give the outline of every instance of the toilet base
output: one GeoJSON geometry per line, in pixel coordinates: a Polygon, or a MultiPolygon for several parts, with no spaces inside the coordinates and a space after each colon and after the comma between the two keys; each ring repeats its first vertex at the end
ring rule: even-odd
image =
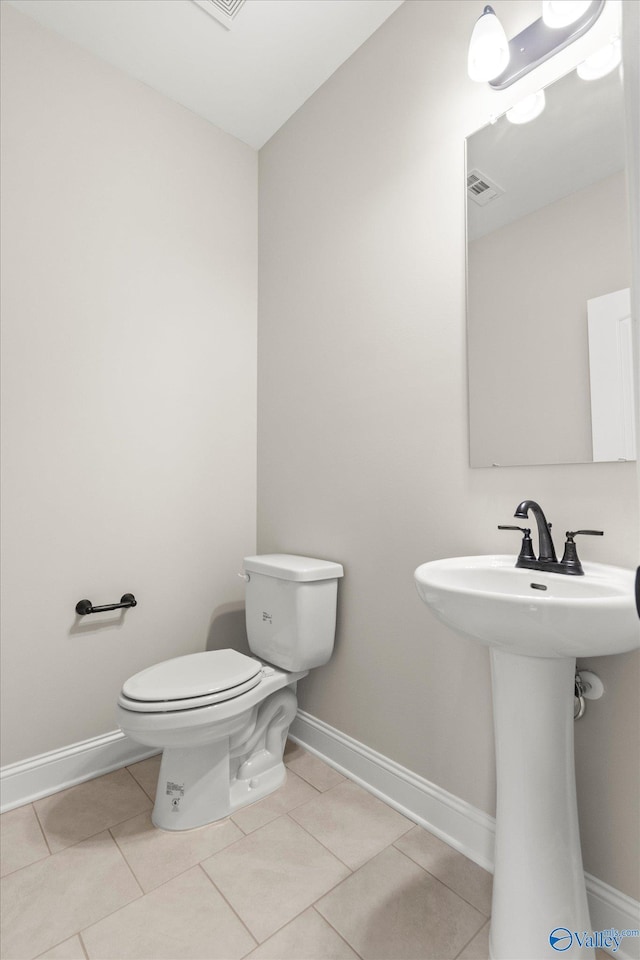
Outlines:
{"type": "Polygon", "coordinates": [[[261,799],[280,787],[286,778],[283,754],[288,729],[295,715],[297,705],[295,694],[289,689],[283,689],[269,697],[261,706],[250,736],[242,735],[237,742],[234,735],[193,747],[166,747],[163,752],[152,818],[153,825],[162,829],[173,831],[193,829],[224,818],[243,806],[261,799]]]}
{"type": "Polygon", "coordinates": [[[192,748],[167,748],[163,751],[152,818],[154,825],[167,830],[181,830],[190,829],[227,815],[228,793],[226,770],[228,763],[228,749],[225,740],[192,748]]]}

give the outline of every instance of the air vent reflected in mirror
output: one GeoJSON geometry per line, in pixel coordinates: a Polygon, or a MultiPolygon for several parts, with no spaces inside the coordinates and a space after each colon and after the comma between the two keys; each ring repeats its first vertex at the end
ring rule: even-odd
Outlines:
{"type": "Polygon", "coordinates": [[[478,170],[475,169],[470,171],[467,177],[467,193],[470,199],[480,206],[484,206],[498,197],[503,195],[505,191],[489,178],[478,170]]]}

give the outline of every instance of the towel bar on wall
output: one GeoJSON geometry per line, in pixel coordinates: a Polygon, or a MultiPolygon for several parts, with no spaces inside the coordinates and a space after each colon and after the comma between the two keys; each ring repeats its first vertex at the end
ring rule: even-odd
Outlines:
{"type": "Polygon", "coordinates": [[[134,595],[130,593],[126,593],[121,598],[120,602],[116,603],[97,606],[93,606],[90,600],[86,599],[80,600],[76,605],[75,609],[76,613],[82,616],[90,614],[111,611],[118,609],[137,606],[137,602],[134,595]]]}

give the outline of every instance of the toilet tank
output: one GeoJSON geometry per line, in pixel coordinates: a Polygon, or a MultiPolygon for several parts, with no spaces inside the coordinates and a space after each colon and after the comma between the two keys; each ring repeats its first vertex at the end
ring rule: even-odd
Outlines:
{"type": "Polygon", "coordinates": [[[285,554],[273,554],[244,558],[244,569],[246,577],[246,622],[249,647],[257,657],[288,671],[302,671],[324,664],[331,658],[335,636],[338,578],[343,577],[343,568],[339,563],[285,554]]]}

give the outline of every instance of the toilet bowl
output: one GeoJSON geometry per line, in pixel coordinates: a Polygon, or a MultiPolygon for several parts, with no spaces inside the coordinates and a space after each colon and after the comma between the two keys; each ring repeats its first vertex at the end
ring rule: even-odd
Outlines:
{"type": "Polygon", "coordinates": [[[117,702],[118,723],[125,734],[137,742],[163,750],[152,820],[156,826],[169,830],[191,829],[228,816],[235,810],[268,795],[281,785],[286,777],[283,755],[288,729],[297,711],[296,684],[313,667],[327,662],[334,647],[337,579],[343,575],[341,564],[281,554],[245,558],[247,634],[253,657],[229,649],[186,655],[151,666],[126,681],[117,702]]]}

